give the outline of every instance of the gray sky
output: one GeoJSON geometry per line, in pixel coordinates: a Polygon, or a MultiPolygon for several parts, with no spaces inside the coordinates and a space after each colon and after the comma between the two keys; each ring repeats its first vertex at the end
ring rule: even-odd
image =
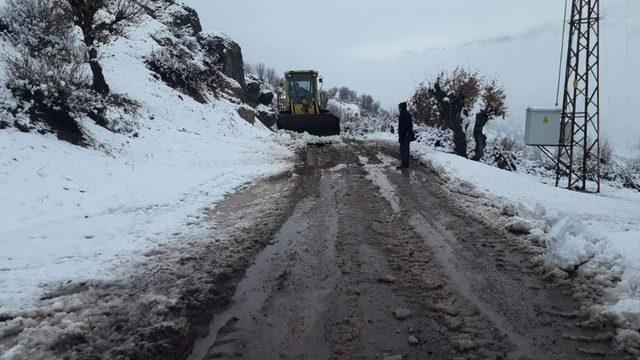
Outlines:
{"type": "Polygon", "coordinates": [[[290,69],[310,68],[317,69],[324,75],[327,86],[346,85],[379,98],[387,106],[408,97],[415,84],[421,80],[425,72],[436,71],[427,65],[417,73],[403,73],[395,69],[404,57],[412,56],[434,47],[447,46],[522,32],[545,24],[558,30],[561,25],[564,2],[560,0],[400,0],[396,1],[358,0],[283,0],[271,1],[239,0],[184,0],[199,12],[204,28],[211,31],[220,31],[229,35],[242,46],[246,61],[253,63],[262,61],[281,72],[290,69]]]}

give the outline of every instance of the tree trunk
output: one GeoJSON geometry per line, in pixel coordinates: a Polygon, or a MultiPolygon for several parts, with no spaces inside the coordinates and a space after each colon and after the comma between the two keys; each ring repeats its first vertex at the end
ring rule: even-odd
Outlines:
{"type": "Polygon", "coordinates": [[[473,134],[475,141],[475,154],[473,160],[477,161],[481,160],[484,155],[484,152],[486,148],[486,143],[487,137],[483,133],[484,127],[488,121],[488,116],[485,111],[482,111],[476,115],[476,120],[474,128],[473,134]]]}
{"type": "Polygon", "coordinates": [[[456,154],[462,157],[467,157],[467,146],[466,135],[462,127],[460,119],[453,119],[450,123],[450,127],[454,134],[453,140],[454,142],[454,150],[456,154]]]}
{"type": "Polygon", "coordinates": [[[99,93],[103,95],[109,95],[110,89],[103,74],[103,70],[98,61],[97,50],[94,46],[89,51],[89,64],[92,72],[93,80],[93,88],[99,93]]]}
{"type": "Polygon", "coordinates": [[[433,87],[432,93],[437,99],[441,114],[441,116],[446,124],[454,133],[454,150],[456,154],[467,159],[467,145],[466,134],[462,126],[462,112],[464,108],[464,104],[463,99],[459,96],[451,96],[440,87],[439,78],[433,87]]]}
{"type": "Polygon", "coordinates": [[[446,121],[449,127],[453,132],[454,150],[456,154],[467,159],[467,140],[465,131],[462,126],[462,111],[464,106],[461,99],[451,99],[446,112],[446,121]]]}

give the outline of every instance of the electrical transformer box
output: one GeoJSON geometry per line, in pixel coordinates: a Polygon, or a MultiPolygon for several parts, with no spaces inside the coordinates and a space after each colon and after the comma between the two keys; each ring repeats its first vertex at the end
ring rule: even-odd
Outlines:
{"type": "Polygon", "coordinates": [[[552,109],[528,108],[526,116],[525,141],[526,144],[532,146],[559,146],[560,144],[562,114],[562,110],[556,108],[552,109]]]}

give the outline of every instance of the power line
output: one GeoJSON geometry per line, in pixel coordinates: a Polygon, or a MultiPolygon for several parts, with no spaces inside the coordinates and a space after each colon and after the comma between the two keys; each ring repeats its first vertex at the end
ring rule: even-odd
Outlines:
{"type": "Polygon", "coordinates": [[[566,33],[567,21],[567,16],[568,4],[569,0],[565,0],[564,15],[563,25],[563,29],[561,41],[561,45],[558,75],[557,86],[556,104],[555,102],[556,107],[559,106],[560,91],[561,89],[562,73],[564,54],[564,41],[566,33]]]}

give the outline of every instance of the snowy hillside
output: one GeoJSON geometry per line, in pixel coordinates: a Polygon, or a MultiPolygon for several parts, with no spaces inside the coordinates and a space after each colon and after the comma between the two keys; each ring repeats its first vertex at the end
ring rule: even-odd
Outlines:
{"type": "Polygon", "coordinates": [[[86,120],[82,123],[97,148],[84,148],[60,141],[52,134],[24,133],[12,128],[0,130],[0,258],[0,313],[23,310],[53,286],[64,283],[116,278],[131,274],[134,263],[145,253],[160,244],[173,241],[180,235],[206,230],[200,225],[199,214],[203,208],[211,207],[233,189],[255,178],[278,173],[288,168],[291,153],[287,147],[279,144],[279,138],[257,121],[252,124],[240,117],[238,110],[246,105],[231,97],[202,103],[168,86],[146,67],[145,60],[160,46],[155,38],[171,36],[172,30],[160,21],[146,15],[142,22],[120,39],[105,47],[103,65],[108,82],[115,93],[126,95],[141,105],[133,135],[112,133],[86,120]]]}

